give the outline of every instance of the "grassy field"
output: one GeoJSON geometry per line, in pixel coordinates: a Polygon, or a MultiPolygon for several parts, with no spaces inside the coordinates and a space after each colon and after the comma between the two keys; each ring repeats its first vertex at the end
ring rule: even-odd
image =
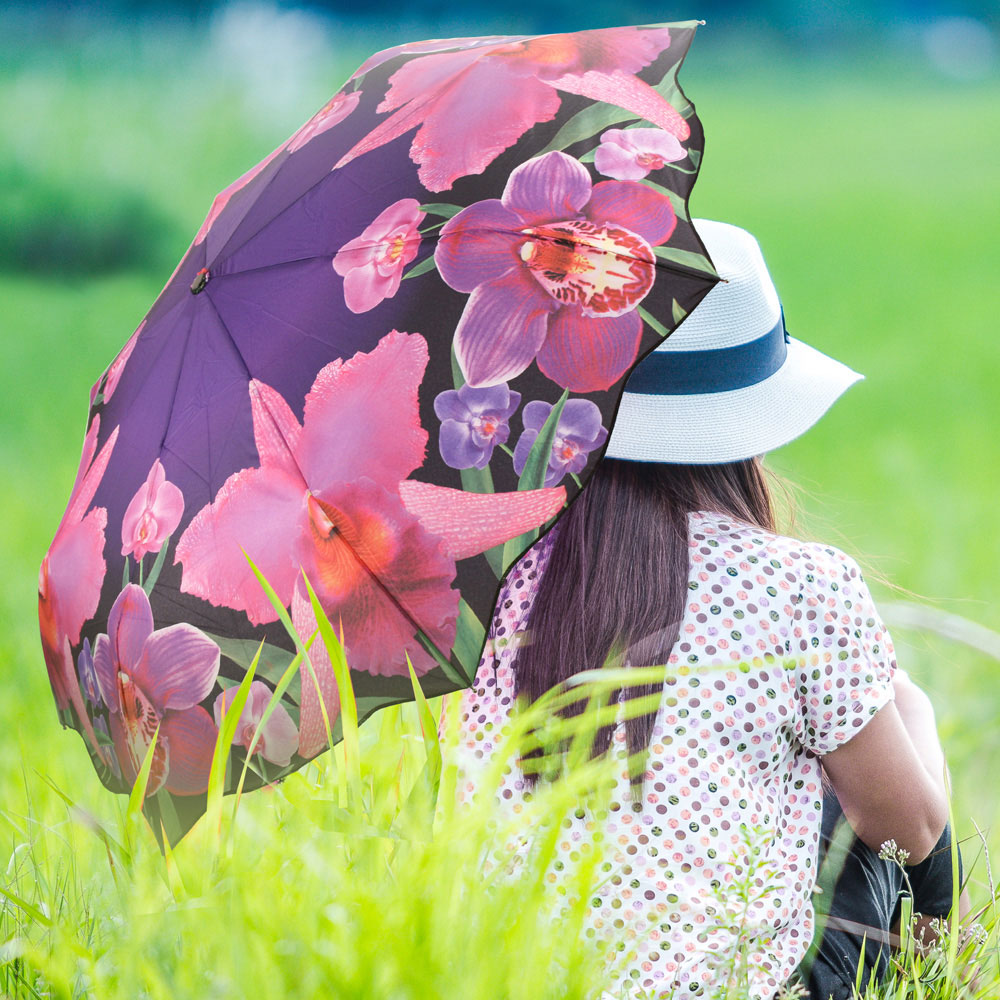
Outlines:
{"type": "MultiPolygon", "coordinates": [[[[285,799],[247,798],[237,861],[212,870],[233,881],[262,865],[290,894],[263,920],[271,895],[243,899],[228,890],[212,905],[197,886],[178,887],[94,776],[80,739],[57,724],[37,636],[36,571],[66,502],[79,455],[90,385],[136,327],[219,190],[274,147],[331,94],[366,53],[341,50],[277,110],[248,103],[238,79],[209,69],[202,40],[175,30],[91,38],[7,51],[0,70],[0,120],[6,140],[0,151],[0,207],[8,235],[0,251],[0,366],[8,378],[0,421],[0,458],[6,471],[0,540],[0,673],[7,695],[0,708],[0,842],[11,852],[6,884],[33,902],[36,915],[9,904],[2,914],[0,995],[77,996],[71,974],[47,987],[14,982],[14,972],[85,940],[109,942],[88,974],[111,996],[130,996],[128,975],[142,978],[149,996],[233,996],[238,985],[228,972],[242,953],[255,955],[241,989],[267,974],[262,937],[223,947],[220,934],[202,934],[219,906],[233,908],[235,926],[278,929],[311,901],[301,885],[333,883],[336,865],[315,846],[324,824],[299,822],[285,799]],[[128,871],[46,782],[49,778],[110,829],[131,830],[136,843],[128,871]],[[197,957],[187,973],[158,956],[179,941],[197,957]],[[276,837],[291,845],[292,871],[262,844],[276,837]],[[59,906],[75,933],[60,929],[59,906]]],[[[779,288],[791,332],[867,375],[812,433],[775,454],[770,464],[800,487],[799,531],[846,547],[875,578],[902,664],[932,693],[953,776],[956,825],[971,866],[973,901],[983,903],[992,895],[977,829],[1000,858],[1000,814],[994,770],[1000,758],[1000,661],[971,646],[983,636],[958,622],[969,643],[940,635],[941,612],[1000,631],[1000,535],[995,526],[1000,349],[995,327],[1000,310],[1000,85],[946,82],[913,65],[892,73],[862,58],[811,63],[768,60],[766,74],[712,46],[700,64],[697,39],[682,79],[706,126],[706,156],[692,202],[694,215],[737,222],[758,235],[779,288]]],[[[295,948],[310,948],[344,922],[310,913],[283,941],[292,970],[295,948]]],[[[293,980],[276,983],[273,996],[350,989],[349,981],[320,975],[304,993],[293,980]]],[[[403,950],[395,980],[345,995],[421,996],[400,986],[411,953],[403,950]]],[[[298,803],[323,792],[323,768],[316,766],[287,792],[298,803]]],[[[491,995],[466,966],[470,997],[491,995]]],[[[507,995],[528,997],[511,967],[507,995]]],[[[505,913],[479,913],[474,920],[512,919],[514,900],[505,913]]],[[[446,919],[429,904],[413,920],[446,919]]],[[[475,941],[457,934],[454,955],[475,941]]],[[[400,715],[393,723],[414,735],[400,715]]]]}

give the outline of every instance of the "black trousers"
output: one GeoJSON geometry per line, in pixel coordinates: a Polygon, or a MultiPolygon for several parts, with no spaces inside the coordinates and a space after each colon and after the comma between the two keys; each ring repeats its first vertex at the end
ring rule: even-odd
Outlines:
{"type": "MultiPolygon", "coordinates": [[[[890,928],[900,916],[900,894],[907,891],[902,869],[894,862],[881,860],[877,852],[852,835],[835,794],[829,790],[824,797],[819,872],[822,883],[825,859],[830,856],[830,870],[840,869],[831,894],[829,885],[824,893],[816,897],[817,921],[821,920],[820,911],[838,919],[830,922],[801,971],[801,979],[807,984],[811,1000],[848,1000],[852,996],[864,940],[864,965],[861,981],[862,992],[871,977],[880,980],[887,971],[891,951],[888,941],[890,928]],[[866,934],[859,926],[846,928],[844,922],[875,929],[866,934]]],[[[913,894],[913,910],[927,916],[946,917],[952,908],[952,832],[947,825],[935,848],[923,862],[905,869],[913,894]]],[[[960,884],[962,878],[959,858],[960,884]]]]}

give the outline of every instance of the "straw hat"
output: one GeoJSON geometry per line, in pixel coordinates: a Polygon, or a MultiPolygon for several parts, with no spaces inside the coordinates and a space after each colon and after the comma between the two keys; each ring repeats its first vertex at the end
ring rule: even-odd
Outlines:
{"type": "Polygon", "coordinates": [[[755,237],[731,224],[704,220],[692,220],[723,282],[719,282],[662,345],[645,358],[629,376],[606,452],[608,457],[639,461],[694,464],[717,464],[756,456],[787,443],[811,427],[846,389],[864,377],[839,362],[786,334],[778,296],[755,237]]]}

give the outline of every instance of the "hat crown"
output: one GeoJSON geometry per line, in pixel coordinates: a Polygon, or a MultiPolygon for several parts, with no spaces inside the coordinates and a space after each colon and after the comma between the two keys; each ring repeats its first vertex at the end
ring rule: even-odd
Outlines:
{"type": "Polygon", "coordinates": [[[693,219],[697,231],[722,278],[671,335],[637,366],[627,380],[605,453],[607,457],[642,462],[709,464],[736,461],[756,456],[787,443],[809,429],[848,387],[863,376],[784,332],[781,307],[757,241],[746,230],[724,223],[693,219]]]}
{"type": "Polygon", "coordinates": [[[721,279],[691,313],[663,343],[655,348],[656,352],[724,349],[755,340],[769,332],[781,318],[781,305],[757,240],[746,230],[727,223],[696,219],[692,222],[707,249],[721,279]]]}

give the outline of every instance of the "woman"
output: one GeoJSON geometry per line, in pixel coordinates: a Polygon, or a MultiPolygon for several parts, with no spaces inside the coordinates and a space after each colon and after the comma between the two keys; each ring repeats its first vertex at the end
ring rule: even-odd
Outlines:
{"type": "MultiPolygon", "coordinates": [[[[856,924],[872,926],[864,952],[865,976],[885,971],[888,935],[902,878],[899,864],[878,858],[879,847],[891,839],[908,854],[920,896],[934,914],[947,912],[951,897],[943,760],[928,699],[896,670],[892,647],[855,562],[835,548],[779,536],[759,456],[806,431],[860,375],[785,334],[779,301],[755,239],[737,226],[701,221],[695,224],[723,281],[630,377],[603,463],[558,525],[523,557],[505,582],[475,687],[463,695],[465,792],[475,791],[475,760],[486,758],[515,701],[530,700],[581,670],[599,667],[622,649],[627,666],[669,664],[657,713],[598,730],[592,751],[643,752],[646,764],[631,774],[624,765],[601,835],[615,847],[616,872],[594,893],[590,925],[628,948],[622,979],[634,996],[707,997],[716,991],[738,953],[748,997],[771,998],[795,974],[814,936],[813,894],[824,836],[832,836],[841,807],[856,835],[833,900],[836,918],[806,976],[812,997],[849,997],[862,947],[856,924]],[[737,917],[732,906],[737,888],[744,903],[737,917]],[[837,794],[824,797],[824,774],[837,794]]],[[[537,778],[514,765],[505,778],[499,800],[508,804],[530,794],[537,778]]],[[[581,812],[564,823],[563,852],[594,838],[595,823],[581,812]]]]}

